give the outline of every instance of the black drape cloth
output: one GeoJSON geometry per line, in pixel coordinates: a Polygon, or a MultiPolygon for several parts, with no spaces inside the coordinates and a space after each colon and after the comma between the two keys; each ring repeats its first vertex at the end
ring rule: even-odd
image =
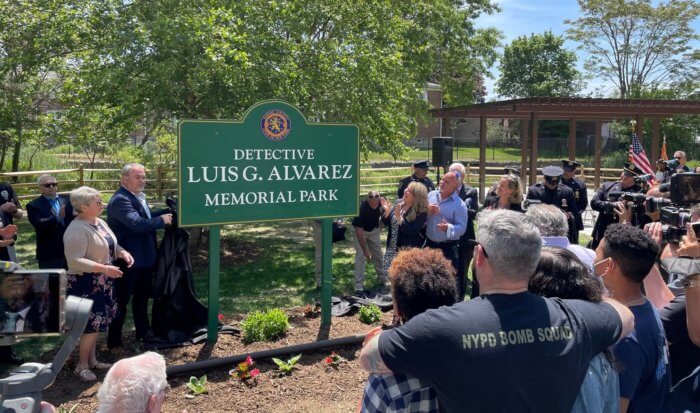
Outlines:
{"type": "MultiPolygon", "coordinates": [[[[166,229],[163,239],[159,247],[153,286],[153,302],[151,327],[157,341],[165,341],[170,344],[188,341],[193,337],[195,332],[207,326],[208,309],[196,297],[189,252],[189,234],[184,230],[173,226],[166,229]]],[[[173,216],[173,224],[177,220],[173,216]]]]}

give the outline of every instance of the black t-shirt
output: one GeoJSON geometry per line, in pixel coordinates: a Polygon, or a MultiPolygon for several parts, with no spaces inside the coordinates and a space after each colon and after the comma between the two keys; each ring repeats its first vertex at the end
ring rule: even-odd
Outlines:
{"type": "Polygon", "coordinates": [[[372,209],[368,202],[366,200],[361,203],[359,216],[355,217],[352,222],[353,227],[362,227],[366,231],[370,231],[378,227],[379,227],[380,218],[383,210],[381,206],[379,206],[375,209],[372,209]]]}
{"type": "Polygon", "coordinates": [[[669,343],[669,351],[671,362],[672,379],[674,384],[686,377],[697,367],[700,366],[700,347],[696,346],[690,339],[687,326],[686,311],[686,300],[685,293],[676,297],[665,307],[659,311],[661,320],[669,343]]]}
{"type": "Polygon", "coordinates": [[[466,410],[480,412],[568,412],[574,403],[591,359],[596,355],[614,343],[621,333],[621,320],[611,305],[553,298],[546,298],[525,292],[513,295],[492,294],[420,314],[401,327],[383,332],[380,337],[379,350],[384,363],[394,372],[414,375],[436,389],[442,409],[447,412],[461,412],[466,410]]]}

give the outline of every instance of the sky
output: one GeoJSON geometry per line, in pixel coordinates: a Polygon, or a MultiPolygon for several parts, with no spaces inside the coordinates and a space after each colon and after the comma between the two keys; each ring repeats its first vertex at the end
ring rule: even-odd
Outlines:
{"type": "MultiPolygon", "coordinates": [[[[563,22],[567,19],[575,19],[579,17],[579,7],[576,0],[493,0],[501,9],[500,13],[480,16],[476,22],[478,28],[494,27],[500,30],[503,34],[502,44],[509,44],[519,36],[528,36],[534,33],[542,33],[550,29],[555,35],[564,35],[566,30],[569,26],[563,22]]],[[[584,93],[594,92],[599,87],[605,97],[614,91],[614,86],[603,80],[590,79],[584,93]]],[[[490,70],[494,78],[486,78],[487,100],[498,99],[494,86],[496,81],[499,76],[498,61],[490,70]]],[[[583,63],[585,59],[585,55],[582,51],[576,50],[577,42],[566,41],[564,46],[568,49],[577,52],[578,69],[583,73],[583,63]]],[[[693,23],[696,34],[700,29],[700,19],[696,19],[693,23]]],[[[694,45],[696,49],[700,47],[700,43],[696,41],[694,45]]]]}

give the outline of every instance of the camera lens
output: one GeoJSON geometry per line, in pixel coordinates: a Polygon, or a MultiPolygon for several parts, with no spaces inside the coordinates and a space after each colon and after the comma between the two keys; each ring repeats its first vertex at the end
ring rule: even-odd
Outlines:
{"type": "Polygon", "coordinates": [[[685,228],[681,228],[668,225],[662,225],[662,241],[668,243],[680,243],[681,239],[687,232],[685,228]]]}

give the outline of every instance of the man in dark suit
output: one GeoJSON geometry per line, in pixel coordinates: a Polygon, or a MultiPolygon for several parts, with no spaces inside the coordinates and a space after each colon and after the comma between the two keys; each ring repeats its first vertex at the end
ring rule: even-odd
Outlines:
{"type": "Polygon", "coordinates": [[[475,240],[474,222],[479,208],[478,201],[478,190],[464,183],[464,178],[466,175],[466,170],[462,163],[453,163],[449,168],[449,172],[458,172],[460,175],[460,184],[458,188],[458,196],[466,204],[468,215],[468,221],[466,231],[459,239],[458,254],[458,267],[456,270],[458,293],[458,300],[462,301],[466,292],[466,271],[471,261],[475,244],[466,242],[469,240],[475,240]]]}
{"type": "Polygon", "coordinates": [[[35,293],[31,277],[27,275],[8,274],[3,276],[0,280],[0,307],[3,311],[0,315],[0,328],[3,333],[40,333],[48,331],[49,315],[49,307],[46,298],[35,293]]]}
{"type": "Polygon", "coordinates": [[[56,178],[50,175],[42,175],[38,180],[39,191],[42,195],[26,205],[28,218],[36,233],[36,256],[39,268],[67,268],[64,252],[63,235],[66,229],[74,217],[72,206],[67,196],[57,194],[58,186],[56,178]]]}
{"type": "Polygon", "coordinates": [[[156,231],[171,223],[172,216],[167,209],[156,212],[150,210],[143,192],[146,181],[145,166],[131,162],[123,167],[121,173],[121,186],[110,199],[107,209],[107,223],[115,234],[120,245],[132,254],[135,262],[131,268],[122,268],[123,276],[115,280],[115,296],[118,308],[116,317],[110,323],[108,337],[108,348],[113,349],[122,346],[122,329],[126,314],[126,306],[133,295],[132,311],[136,332],[136,338],[142,340],[146,338],[150,328],[147,312],[148,303],[151,293],[153,276],[157,250],[156,231]]]}

